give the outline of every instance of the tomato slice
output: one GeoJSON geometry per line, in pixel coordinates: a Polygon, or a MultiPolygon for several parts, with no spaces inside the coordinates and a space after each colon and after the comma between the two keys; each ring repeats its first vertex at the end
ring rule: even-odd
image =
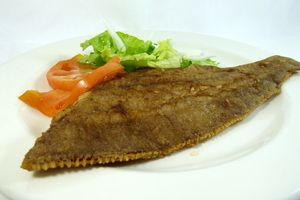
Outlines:
{"type": "Polygon", "coordinates": [[[77,101],[79,96],[93,88],[95,86],[102,82],[108,81],[115,78],[118,74],[123,73],[125,72],[123,67],[120,63],[120,58],[118,57],[114,57],[108,62],[103,66],[98,68],[91,73],[87,75],[80,81],[78,83],[74,88],[70,94],[69,98],[67,99],[65,103],[61,108],[61,110],[65,109],[67,106],[72,104],[76,102],[77,101]]]}
{"type": "Polygon", "coordinates": [[[42,97],[42,99],[38,107],[38,110],[45,115],[51,117],[55,116],[59,111],[60,113],[61,108],[70,95],[71,91],[67,91],[56,89],[55,89],[48,92],[41,93],[42,97]]]}
{"type": "Polygon", "coordinates": [[[83,57],[80,53],[72,58],[67,60],[60,61],[49,70],[46,75],[49,85],[54,89],[58,89],[65,90],[69,91],[73,89],[76,84],[86,75],[95,69],[95,67],[91,65],[83,65],[78,62],[83,57]]]}
{"type": "Polygon", "coordinates": [[[39,92],[35,90],[28,90],[20,96],[19,99],[31,107],[38,109],[38,107],[42,99],[42,94],[39,92]]]}
{"type": "Polygon", "coordinates": [[[29,90],[23,93],[19,98],[22,101],[31,107],[36,109],[40,111],[42,113],[47,116],[52,117],[59,112],[62,106],[70,95],[71,92],[57,89],[55,89],[48,92],[39,92],[35,90],[29,90]]]}
{"type": "Polygon", "coordinates": [[[77,101],[79,96],[88,91],[98,84],[102,82],[110,80],[114,78],[119,74],[124,72],[124,67],[120,64],[120,60],[117,56],[108,62],[103,66],[92,71],[82,78],[80,78],[71,91],[64,90],[60,89],[54,89],[48,92],[40,92],[33,90],[29,90],[19,97],[20,101],[21,100],[30,106],[37,109],[46,116],[53,117],[58,113],[63,110],[69,105],[73,104],[77,101]]]}

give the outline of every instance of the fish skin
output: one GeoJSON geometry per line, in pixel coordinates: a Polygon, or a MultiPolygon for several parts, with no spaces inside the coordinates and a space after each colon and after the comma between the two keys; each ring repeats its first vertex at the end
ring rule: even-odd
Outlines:
{"type": "Polygon", "coordinates": [[[123,74],[116,79],[102,84],[80,97],[79,101],[54,117],[48,130],[40,137],[36,141],[34,145],[25,156],[21,168],[31,171],[62,167],[74,167],[140,159],[148,159],[165,156],[182,148],[192,146],[204,141],[219,133],[231,125],[243,119],[249,115],[260,105],[273,95],[279,93],[282,83],[300,68],[300,63],[290,58],[278,56],[273,56],[266,59],[252,63],[235,67],[221,68],[210,66],[199,66],[193,65],[187,68],[173,69],[140,69],[133,72],[123,74]]]}

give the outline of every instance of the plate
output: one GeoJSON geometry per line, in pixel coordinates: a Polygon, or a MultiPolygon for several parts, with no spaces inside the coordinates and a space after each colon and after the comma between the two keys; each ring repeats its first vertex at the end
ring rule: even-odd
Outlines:
{"type": "MultiPolygon", "coordinates": [[[[49,89],[44,77],[47,70],[60,60],[67,59],[81,52],[80,43],[93,36],[89,35],[62,41],[38,48],[12,60],[1,67],[1,86],[3,93],[1,99],[1,105],[0,162],[1,166],[0,177],[0,199],[7,197],[11,199],[81,199],[85,198],[94,199],[98,198],[109,199],[201,199],[286,199],[300,196],[300,174],[298,168],[300,161],[298,157],[300,150],[300,135],[297,131],[299,127],[297,117],[300,107],[297,101],[300,97],[299,93],[294,92],[298,84],[300,75],[296,74],[284,83],[282,92],[270,99],[256,110],[246,119],[232,126],[207,142],[180,151],[160,159],[115,164],[101,165],[68,169],[55,169],[47,171],[29,172],[19,168],[25,154],[33,145],[36,138],[49,127],[50,119],[23,104],[18,98],[25,90],[34,89],[45,91],[49,89]]],[[[268,57],[272,53],[242,43],[212,36],[191,33],[164,31],[156,31],[153,35],[151,31],[128,31],[128,33],[147,40],[152,34],[151,40],[156,41],[167,39],[172,39],[173,45],[179,51],[193,50],[198,49],[209,55],[215,55],[214,59],[221,63],[220,67],[234,66],[256,61],[268,57]]]]}

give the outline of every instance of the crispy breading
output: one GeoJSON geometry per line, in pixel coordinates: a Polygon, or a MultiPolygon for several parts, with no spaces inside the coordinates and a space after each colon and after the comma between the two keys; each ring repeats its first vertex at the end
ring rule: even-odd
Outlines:
{"type": "Polygon", "coordinates": [[[245,118],[270,97],[279,92],[283,82],[295,72],[300,69],[300,63],[292,59],[278,56],[275,56],[253,63],[235,67],[223,68],[208,66],[197,66],[193,65],[187,68],[173,69],[141,69],[122,75],[116,79],[102,84],[82,96],[79,101],[54,117],[49,129],[36,141],[33,148],[26,154],[21,167],[30,171],[60,167],[73,167],[133,160],[138,159],[147,159],[165,156],[182,148],[195,145],[206,140],[219,133],[231,125],[245,118]]]}

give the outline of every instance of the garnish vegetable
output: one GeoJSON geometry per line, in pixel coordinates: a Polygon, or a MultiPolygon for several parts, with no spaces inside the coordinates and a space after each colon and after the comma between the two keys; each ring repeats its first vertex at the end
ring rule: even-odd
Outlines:
{"type": "Polygon", "coordinates": [[[109,31],[106,31],[80,44],[84,50],[91,46],[94,50],[89,54],[84,56],[80,61],[81,64],[90,64],[99,67],[106,63],[107,61],[116,56],[118,56],[121,60],[121,64],[125,67],[125,71],[132,71],[140,67],[167,68],[172,68],[187,67],[192,64],[205,65],[210,65],[214,66],[218,65],[218,62],[213,61],[209,58],[201,59],[199,56],[199,60],[189,59],[184,58],[179,52],[172,47],[170,39],[164,40],[154,43],[150,40],[144,41],[132,36],[121,32],[117,32],[113,38],[109,31]],[[122,40],[126,48],[118,48],[115,37],[116,35],[122,40]]]}
{"type": "MultiPolygon", "coordinates": [[[[120,63],[120,59],[116,56],[103,66],[93,71],[80,79],[74,86],[71,90],[54,89],[47,92],[39,92],[35,90],[28,90],[18,98],[28,105],[38,110],[42,113],[47,116],[52,117],[67,107],[67,106],[76,102],[79,96],[93,87],[102,82],[110,80],[114,78],[119,74],[124,72],[124,67],[118,63],[120,63]]],[[[73,59],[65,61],[65,64],[75,64],[72,62],[68,62],[73,59]]],[[[65,66],[66,70],[69,66],[65,66]]],[[[78,63],[79,67],[81,65],[78,63]]],[[[57,64],[60,65],[60,63],[57,64]]]]}

